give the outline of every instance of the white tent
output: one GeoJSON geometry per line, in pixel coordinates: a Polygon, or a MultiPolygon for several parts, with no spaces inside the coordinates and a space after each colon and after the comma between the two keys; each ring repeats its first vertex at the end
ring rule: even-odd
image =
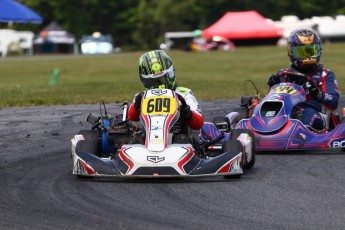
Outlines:
{"type": "Polygon", "coordinates": [[[340,15],[334,18],[332,17],[312,17],[311,20],[317,24],[316,29],[319,34],[321,38],[325,39],[332,38],[345,37],[345,17],[344,15],[340,15]]]}
{"type": "Polygon", "coordinates": [[[343,15],[336,16],[335,18],[328,16],[318,17],[314,16],[314,17],[301,20],[296,16],[292,15],[288,15],[282,17],[280,21],[274,21],[273,23],[277,26],[283,29],[283,38],[287,38],[291,32],[297,29],[311,29],[317,32],[322,39],[327,39],[331,38],[344,37],[345,39],[345,16],[343,15]]]}
{"type": "Polygon", "coordinates": [[[174,43],[173,39],[189,38],[193,38],[194,34],[194,31],[182,31],[178,32],[166,32],[165,35],[165,43],[161,44],[160,48],[163,49],[170,49],[170,47],[172,47],[174,43]]]}
{"type": "Polygon", "coordinates": [[[26,51],[30,55],[32,54],[34,33],[30,31],[17,31],[9,29],[0,29],[0,52],[2,57],[3,57],[7,56],[9,49],[12,44],[15,44],[19,46],[22,50],[26,51]]]}
{"type": "Polygon", "coordinates": [[[290,34],[293,31],[299,29],[313,29],[314,26],[315,28],[316,23],[310,19],[308,19],[300,20],[297,16],[291,15],[286,15],[288,16],[283,16],[281,19],[281,21],[274,21],[273,23],[278,27],[282,29],[283,29],[283,38],[287,38],[290,34]]]}

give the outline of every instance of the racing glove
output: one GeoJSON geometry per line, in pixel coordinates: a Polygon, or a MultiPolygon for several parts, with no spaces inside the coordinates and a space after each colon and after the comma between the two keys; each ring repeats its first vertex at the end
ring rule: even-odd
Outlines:
{"type": "Polygon", "coordinates": [[[143,92],[138,93],[135,97],[135,102],[134,106],[136,110],[140,111],[141,109],[141,103],[143,95],[143,92]]]}
{"type": "Polygon", "coordinates": [[[192,118],[192,112],[189,105],[185,104],[181,106],[180,111],[180,115],[183,120],[188,121],[192,118]]]}
{"type": "Polygon", "coordinates": [[[322,99],[323,95],[321,90],[316,86],[312,80],[311,80],[307,82],[306,83],[306,93],[310,95],[314,100],[319,101],[322,99]]]}
{"type": "Polygon", "coordinates": [[[276,75],[273,75],[273,74],[269,76],[267,82],[268,86],[272,87],[274,85],[280,83],[280,77],[276,75]]]}

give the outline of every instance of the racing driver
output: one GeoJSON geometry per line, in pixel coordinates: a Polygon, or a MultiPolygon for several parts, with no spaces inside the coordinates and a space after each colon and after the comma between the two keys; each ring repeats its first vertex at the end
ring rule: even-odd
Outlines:
{"type": "MultiPolygon", "coordinates": [[[[176,80],[175,71],[172,60],[163,50],[153,50],[142,55],[139,59],[139,78],[146,90],[157,88],[174,90],[177,94],[183,97],[186,103],[180,109],[180,120],[183,124],[187,124],[192,130],[198,130],[202,127],[204,120],[201,109],[197,100],[190,89],[178,86],[176,80]]],[[[133,102],[129,108],[128,115],[129,120],[134,121],[139,121],[139,117],[141,108],[141,101],[143,96],[142,92],[135,95],[133,102]]]]}
{"type": "Polygon", "coordinates": [[[287,73],[292,72],[296,72],[304,74],[310,77],[309,81],[305,83],[306,97],[306,101],[298,104],[296,111],[299,110],[302,114],[301,122],[305,125],[311,127],[317,131],[321,131],[325,129],[326,122],[324,113],[326,108],[329,110],[334,111],[338,106],[339,95],[337,83],[335,75],[331,70],[324,67],[320,62],[322,50],[320,37],[313,31],[308,29],[300,29],[292,32],[288,38],[287,50],[291,63],[289,68],[279,70],[277,74],[269,76],[267,84],[271,87],[278,83],[287,81],[287,73]]]}

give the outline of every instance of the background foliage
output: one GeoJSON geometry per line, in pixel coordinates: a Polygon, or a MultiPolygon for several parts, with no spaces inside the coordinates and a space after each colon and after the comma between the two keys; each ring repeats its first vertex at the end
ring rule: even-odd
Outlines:
{"type": "Polygon", "coordinates": [[[194,0],[125,0],[123,1],[111,0],[17,0],[32,8],[44,18],[42,25],[15,25],[15,27],[28,28],[37,32],[52,21],[56,21],[65,29],[79,38],[84,34],[90,34],[95,31],[99,31],[105,34],[111,34],[115,40],[116,46],[133,49],[143,49],[156,48],[163,40],[164,33],[170,31],[191,31],[197,29],[204,29],[213,23],[223,15],[226,11],[233,11],[256,10],[265,17],[275,20],[280,20],[281,16],[286,15],[297,15],[300,19],[309,18],[313,16],[333,16],[337,14],[345,14],[345,0],[307,0],[303,1],[297,0],[262,0],[258,1],[248,0],[206,0],[202,1],[194,0]]]}
{"type": "MultiPolygon", "coordinates": [[[[43,105],[79,104],[97,104],[101,98],[107,103],[131,101],[136,93],[144,90],[138,76],[138,59],[142,52],[122,52],[117,54],[105,55],[39,55],[32,57],[8,57],[0,60],[1,83],[0,88],[0,108],[5,107],[43,105]],[[57,83],[50,86],[51,73],[53,68],[59,68],[60,74],[57,83]]],[[[266,83],[268,75],[275,73],[282,68],[290,66],[285,47],[269,46],[256,46],[254,47],[239,47],[233,52],[214,51],[208,52],[187,52],[180,50],[172,50],[167,52],[174,62],[178,84],[192,89],[195,96],[200,100],[227,99],[239,99],[243,95],[255,95],[254,89],[249,83],[246,94],[244,88],[245,79],[253,81],[262,96],[267,93],[268,87],[266,83]]],[[[341,93],[345,91],[345,78],[341,77],[345,70],[345,66],[341,57],[345,57],[345,43],[324,44],[322,60],[324,66],[334,71],[338,81],[341,93]]]]}

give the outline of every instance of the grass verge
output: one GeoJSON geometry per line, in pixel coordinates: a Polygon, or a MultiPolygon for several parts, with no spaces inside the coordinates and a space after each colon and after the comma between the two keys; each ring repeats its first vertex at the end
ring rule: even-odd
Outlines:
{"type": "MultiPolygon", "coordinates": [[[[109,55],[61,55],[22,57],[8,57],[0,60],[0,107],[44,105],[82,104],[89,104],[98,103],[101,98],[107,103],[131,101],[135,93],[143,90],[138,77],[138,59],[142,52],[124,53],[109,55]],[[53,68],[57,68],[61,71],[55,85],[49,84],[53,68]]],[[[200,100],[225,99],[239,98],[244,92],[244,80],[252,80],[263,96],[267,91],[266,81],[268,75],[288,66],[289,62],[286,52],[286,48],[271,46],[259,46],[257,47],[238,47],[234,52],[226,52],[216,51],[199,53],[179,51],[169,51],[168,53],[173,60],[176,71],[177,81],[179,85],[191,88],[196,96],[200,100]]],[[[326,66],[335,72],[340,88],[340,92],[344,91],[345,80],[341,75],[345,70],[342,59],[345,55],[345,43],[324,44],[322,61],[326,66]]],[[[248,94],[252,95],[254,91],[249,87],[248,94]]]]}

